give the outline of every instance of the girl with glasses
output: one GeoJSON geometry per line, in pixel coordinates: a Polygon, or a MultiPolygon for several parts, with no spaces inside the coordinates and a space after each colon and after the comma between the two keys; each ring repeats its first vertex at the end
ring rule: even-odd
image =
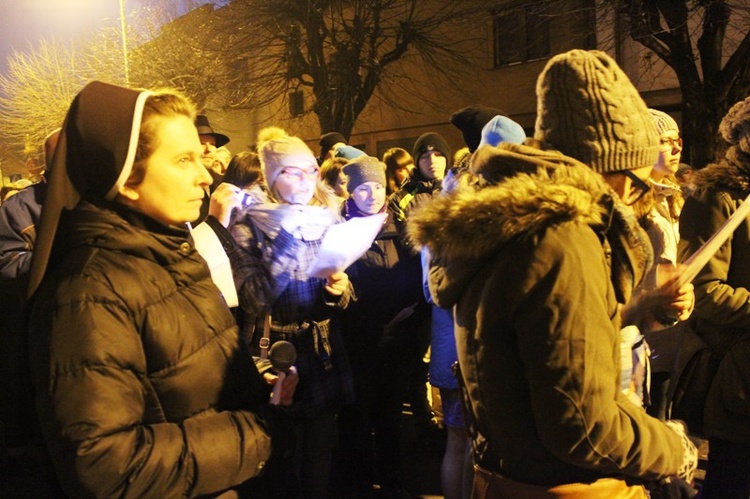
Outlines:
{"type": "Polygon", "coordinates": [[[299,382],[292,405],[289,409],[295,423],[296,443],[291,476],[278,483],[280,497],[326,498],[328,494],[332,455],[337,439],[336,414],[340,405],[353,400],[353,382],[348,360],[336,323],[330,319],[348,304],[354,293],[346,273],[339,271],[323,277],[308,276],[308,269],[318,255],[322,236],[326,228],[339,220],[338,207],[334,193],[321,181],[316,157],[301,139],[287,135],[282,131],[259,143],[258,152],[271,199],[270,203],[249,205],[239,209],[229,228],[239,247],[230,255],[241,308],[244,313],[244,333],[256,355],[260,355],[278,340],[290,341],[298,352],[295,366],[299,374],[299,382]]]}

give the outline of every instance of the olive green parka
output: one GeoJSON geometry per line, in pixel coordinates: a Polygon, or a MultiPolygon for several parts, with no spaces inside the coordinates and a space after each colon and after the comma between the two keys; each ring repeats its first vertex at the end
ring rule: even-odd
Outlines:
{"type": "Polygon", "coordinates": [[[439,197],[411,216],[409,223],[410,235],[430,249],[434,258],[430,279],[430,291],[442,307],[454,307],[459,362],[480,438],[478,442],[483,467],[529,484],[550,485],[591,481],[603,477],[654,479],[676,474],[684,457],[679,435],[625,398],[620,388],[620,303],[626,301],[651,261],[648,240],[632,220],[618,216],[613,197],[600,176],[582,164],[559,153],[504,143],[497,148],[479,147],[471,162],[480,184],[460,188],[453,194],[439,197]]]}

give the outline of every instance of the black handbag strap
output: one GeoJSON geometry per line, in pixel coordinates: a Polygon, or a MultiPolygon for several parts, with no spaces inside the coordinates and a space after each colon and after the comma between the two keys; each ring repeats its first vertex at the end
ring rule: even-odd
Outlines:
{"type": "Polygon", "coordinates": [[[270,309],[269,308],[266,313],[263,320],[263,334],[259,342],[260,354],[260,358],[264,360],[268,358],[268,352],[270,345],[271,316],[270,309]]]}

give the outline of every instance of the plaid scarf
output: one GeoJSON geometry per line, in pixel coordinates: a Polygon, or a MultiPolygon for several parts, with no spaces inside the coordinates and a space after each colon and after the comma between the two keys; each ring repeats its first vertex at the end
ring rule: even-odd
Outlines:
{"type": "Polygon", "coordinates": [[[303,240],[308,241],[319,240],[329,226],[336,222],[335,215],[328,209],[320,206],[300,205],[291,205],[283,203],[264,203],[260,204],[251,204],[243,209],[242,213],[251,219],[257,228],[272,240],[276,238],[281,228],[281,221],[293,211],[301,211],[305,217],[305,222],[300,228],[303,240]]]}

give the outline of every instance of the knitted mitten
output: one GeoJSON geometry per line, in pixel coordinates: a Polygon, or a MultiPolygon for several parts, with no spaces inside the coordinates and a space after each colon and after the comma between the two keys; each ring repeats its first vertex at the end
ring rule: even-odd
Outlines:
{"type": "Polygon", "coordinates": [[[697,449],[687,435],[685,424],[678,420],[670,420],[665,423],[680,436],[683,448],[683,460],[678,472],[677,476],[692,484],[698,464],[698,453],[697,449]]]}

